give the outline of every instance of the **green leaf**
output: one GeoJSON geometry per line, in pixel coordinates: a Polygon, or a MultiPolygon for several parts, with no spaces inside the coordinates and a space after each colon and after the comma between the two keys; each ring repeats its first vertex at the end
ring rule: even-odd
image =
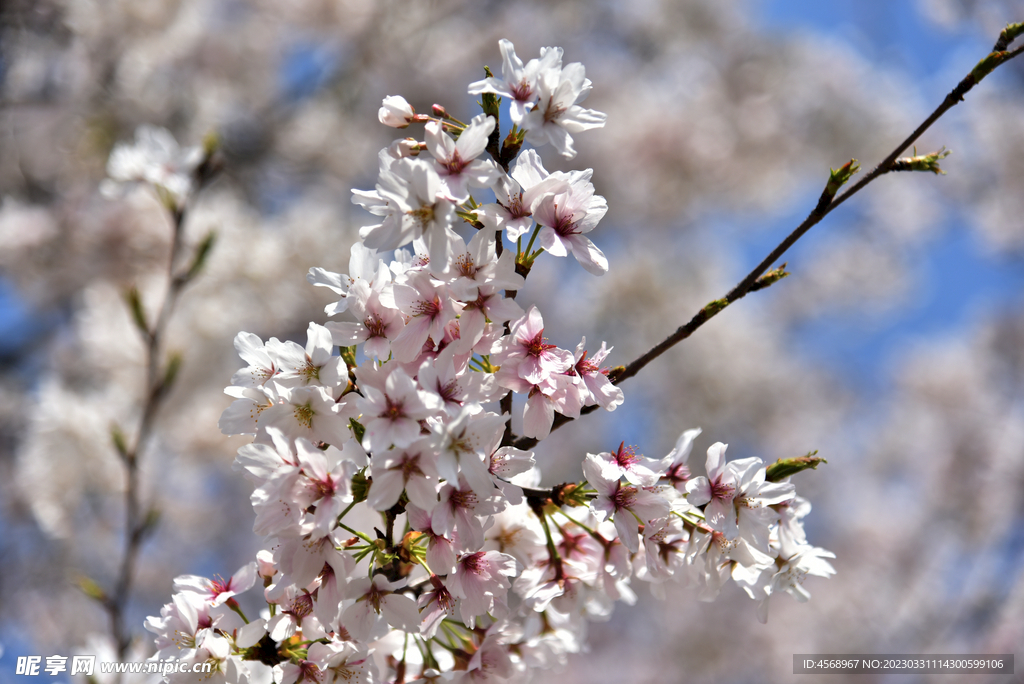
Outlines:
{"type": "Polygon", "coordinates": [[[124,293],[124,297],[130,311],[133,321],[138,329],[147,337],[151,334],[149,329],[147,317],[144,309],[138,289],[133,286],[124,293]]]}

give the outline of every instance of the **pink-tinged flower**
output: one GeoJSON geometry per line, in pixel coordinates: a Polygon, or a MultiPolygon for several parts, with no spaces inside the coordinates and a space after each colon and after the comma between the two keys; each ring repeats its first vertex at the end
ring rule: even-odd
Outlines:
{"type": "Polygon", "coordinates": [[[258,424],[261,428],[276,427],[292,439],[304,438],[315,443],[342,444],[350,438],[349,420],[344,414],[346,408],[344,403],[339,404],[325,387],[315,385],[291,388],[272,382],[267,384],[272,386],[280,399],[261,413],[258,424]]]}
{"type": "Polygon", "coordinates": [[[591,83],[585,76],[585,69],[581,63],[572,63],[565,66],[558,72],[549,71],[538,82],[538,102],[528,113],[520,127],[527,129],[526,140],[536,147],[550,142],[564,158],[571,159],[576,155],[571,134],[605,126],[607,114],[579,106],[591,89],[591,83]]]}
{"type": "Polygon", "coordinates": [[[331,641],[327,643],[314,643],[308,647],[307,660],[317,664],[323,676],[322,680],[318,680],[318,684],[372,684],[379,681],[377,667],[365,648],[349,642],[331,641]]]}
{"type": "MultiPolygon", "coordinates": [[[[521,317],[525,314],[522,309],[514,300],[506,298],[500,287],[487,283],[476,287],[476,296],[472,299],[464,302],[464,307],[459,319],[460,337],[456,347],[459,352],[464,353],[472,351],[479,346],[485,335],[488,325],[499,326],[512,319],[521,317]]],[[[502,259],[507,254],[513,254],[509,249],[503,253],[502,259]]]]}
{"type": "Polygon", "coordinates": [[[695,506],[707,505],[704,511],[705,519],[710,527],[723,533],[727,539],[733,539],[739,534],[736,513],[733,503],[737,484],[736,473],[727,466],[725,459],[726,444],[714,443],[708,450],[706,464],[707,477],[701,476],[691,480],[686,484],[687,502],[695,506]]]}
{"type": "Polygon", "coordinates": [[[174,594],[171,602],[162,606],[160,618],[147,617],[144,624],[145,628],[156,635],[155,643],[159,657],[165,658],[171,655],[178,657],[181,651],[196,649],[206,630],[212,628],[215,622],[210,613],[211,606],[197,593],[187,591],[174,594]]]}
{"type": "Polygon", "coordinates": [[[566,256],[571,252],[583,268],[594,275],[602,275],[608,271],[608,261],[603,253],[585,234],[593,230],[607,212],[607,204],[604,197],[594,194],[594,187],[590,181],[593,169],[558,175],[568,182],[568,189],[564,192],[547,194],[538,199],[533,208],[533,217],[540,226],[539,243],[552,256],[566,256]]]}
{"type": "Polygon", "coordinates": [[[578,417],[582,406],[582,399],[575,377],[565,374],[552,375],[537,384],[533,384],[516,376],[514,370],[502,375],[503,366],[496,374],[499,383],[517,392],[527,394],[523,417],[523,435],[543,440],[550,432],[556,412],[572,417],[578,417]]]}
{"type": "Polygon", "coordinates": [[[274,380],[284,387],[300,387],[314,384],[326,387],[330,391],[340,393],[347,381],[347,368],[342,358],[333,354],[334,344],[331,333],[326,327],[310,322],[307,332],[307,344],[304,348],[291,341],[282,342],[272,339],[267,346],[272,349],[279,362],[279,370],[274,380]]]}
{"type": "Polygon", "coordinates": [[[755,457],[731,462],[729,466],[736,474],[736,490],[733,499],[739,535],[764,554],[769,552],[769,530],[779,521],[779,514],[772,506],[793,498],[795,494],[795,486],[788,482],[766,482],[766,469],[761,459],[755,457]]]}
{"type": "Polygon", "coordinates": [[[643,539],[645,552],[643,557],[646,576],[641,578],[656,582],[662,582],[670,578],[683,567],[689,534],[683,529],[682,519],[677,516],[671,515],[665,518],[652,521],[645,525],[643,539]]]}
{"type": "Polygon", "coordinates": [[[459,605],[463,622],[472,630],[475,626],[475,618],[489,613],[496,618],[502,618],[507,611],[506,598],[510,584],[508,578],[517,576],[519,569],[518,563],[512,556],[495,551],[480,552],[464,554],[458,561],[455,573],[449,575],[446,584],[452,595],[462,599],[459,605]]]}
{"type": "Polygon", "coordinates": [[[311,285],[328,288],[341,297],[337,302],[327,305],[324,310],[330,316],[338,315],[349,308],[348,292],[356,282],[363,281],[373,290],[380,292],[391,282],[390,271],[374,249],[367,248],[362,242],[357,242],[352,245],[350,253],[349,274],[339,274],[316,267],[310,269],[305,278],[311,285]]]}
{"type": "Polygon", "coordinates": [[[470,198],[469,186],[480,187],[490,187],[503,173],[492,159],[477,159],[486,149],[488,138],[496,123],[493,117],[480,114],[473,118],[471,122],[462,132],[456,142],[444,131],[440,122],[432,121],[425,126],[425,140],[428,151],[435,157],[434,167],[438,174],[449,198],[461,204],[470,198]]]}
{"type": "Polygon", "coordinates": [[[562,48],[540,48],[540,58],[532,59],[524,65],[521,59],[516,55],[513,44],[505,38],[498,42],[503,59],[502,70],[502,78],[490,77],[470,84],[468,92],[472,94],[491,93],[502,96],[510,101],[510,117],[513,123],[521,127],[529,108],[539,99],[539,81],[544,78],[556,78],[561,69],[562,48]]]}
{"type": "MultiPolygon", "coordinates": [[[[350,575],[354,569],[355,564],[350,555],[341,551],[333,561],[325,562],[318,576],[319,585],[314,604],[314,613],[325,629],[336,632],[340,630],[339,621],[350,575]]],[[[341,546],[345,541],[340,539],[341,535],[336,533],[336,545],[341,546]]]]}
{"type": "Polygon", "coordinates": [[[300,462],[302,475],[295,483],[294,499],[304,509],[314,506],[312,537],[318,539],[328,535],[337,525],[337,518],[345,506],[352,502],[351,481],[357,468],[355,463],[344,458],[341,450],[331,445],[325,450],[320,450],[307,441],[300,438],[295,443],[297,454],[300,462]]]}
{"type": "Polygon", "coordinates": [[[443,339],[445,326],[456,318],[457,312],[445,285],[436,283],[427,272],[420,271],[410,274],[404,284],[394,284],[394,295],[397,306],[408,319],[405,327],[391,345],[395,358],[400,362],[408,362],[416,358],[429,338],[435,345],[443,339]]]}
{"type": "Polygon", "coordinates": [[[634,446],[628,447],[622,442],[616,452],[602,452],[594,457],[595,462],[601,467],[603,475],[609,480],[617,480],[622,477],[632,484],[649,487],[655,485],[660,477],[659,469],[660,463],[636,454],[634,446]]]}
{"type": "Polygon", "coordinates": [[[568,351],[546,343],[543,335],[544,327],[543,318],[537,307],[533,306],[524,316],[512,324],[509,335],[502,340],[492,354],[492,362],[502,364],[497,375],[499,384],[518,390],[505,382],[512,382],[510,378],[503,382],[503,378],[510,376],[524,380],[531,384],[537,385],[554,375],[564,373],[573,367],[575,360],[572,354],[568,351]]]}
{"type": "Polygon", "coordinates": [[[382,102],[382,106],[379,110],[378,115],[379,121],[383,124],[390,127],[402,129],[407,127],[412,121],[415,114],[414,108],[401,96],[396,95],[385,97],[382,102]]]}
{"type": "MultiPolygon", "coordinates": [[[[267,634],[277,643],[289,638],[301,630],[304,638],[313,639],[324,637],[326,633],[313,613],[314,601],[313,597],[309,591],[297,588],[293,585],[289,585],[275,598],[267,598],[268,602],[276,604],[278,608],[278,613],[267,622],[267,634]]],[[[271,585],[265,593],[269,593],[275,585],[271,585]]]]}
{"type": "Polygon", "coordinates": [[[239,332],[235,337],[234,346],[240,357],[249,364],[246,368],[238,370],[232,377],[231,385],[237,387],[257,388],[262,386],[269,380],[277,375],[280,370],[277,363],[259,337],[251,333],[245,332],[239,332]]]}
{"type": "Polygon", "coordinates": [[[585,401],[585,405],[597,404],[606,410],[611,411],[624,402],[624,392],[608,379],[608,370],[600,367],[612,350],[602,342],[601,347],[594,355],[588,358],[588,353],[585,348],[585,336],[578,345],[574,356],[576,360],[574,371],[583,382],[588,395],[585,401]]]}
{"type": "Polygon", "coordinates": [[[362,343],[365,354],[377,359],[387,359],[391,354],[391,345],[402,332],[405,326],[401,312],[395,307],[385,305],[381,300],[381,293],[371,287],[364,281],[356,281],[349,290],[346,299],[357,321],[353,322],[342,322],[330,321],[325,325],[332,337],[333,344],[344,347],[362,343]]]}
{"type": "Polygon", "coordinates": [[[553,176],[544,168],[540,158],[535,150],[530,149],[523,152],[518,156],[508,176],[501,177],[494,185],[496,203],[483,205],[474,212],[486,228],[505,231],[509,240],[514,241],[526,233],[533,224],[533,208],[539,198],[547,194],[565,192],[568,188],[567,182],[560,176],[553,176]]]}
{"type": "Polygon", "coordinates": [[[501,643],[501,635],[497,631],[489,633],[471,658],[464,675],[458,681],[462,684],[467,684],[471,682],[492,682],[496,680],[506,680],[513,676],[515,672],[513,664],[509,654],[509,647],[501,643]]]}
{"type": "Polygon", "coordinates": [[[323,680],[323,673],[317,664],[308,660],[290,660],[281,665],[281,684],[298,684],[311,683],[320,684],[323,680]]]}
{"type": "Polygon", "coordinates": [[[420,630],[421,636],[425,639],[433,638],[441,622],[453,614],[456,603],[456,599],[436,574],[432,574],[430,578],[431,588],[419,596],[418,603],[422,619],[420,630]]]}
{"type": "Polygon", "coordinates": [[[437,452],[438,476],[448,482],[456,482],[461,474],[476,493],[483,497],[493,494],[495,486],[490,477],[489,466],[490,455],[498,448],[503,434],[505,421],[503,417],[490,412],[480,412],[476,406],[467,406],[453,419],[445,423],[434,423],[432,443],[437,452]]]}
{"type": "MultiPolygon", "coordinates": [[[[443,409],[438,396],[419,389],[411,378],[400,367],[388,373],[383,392],[371,385],[362,385],[363,396],[356,401],[362,413],[362,422],[365,428],[362,447],[370,452],[383,451],[392,446],[406,448],[419,438],[421,430],[419,421],[443,409]]],[[[361,382],[365,374],[362,367],[356,371],[361,382]]]]}
{"type": "Polygon", "coordinates": [[[663,478],[681,493],[685,493],[687,484],[691,479],[691,474],[687,464],[694,440],[701,432],[701,428],[695,428],[683,432],[678,439],[673,449],[662,460],[661,469],[664,473],[663,478]]]}
{"type": "Polygon", "coordinates": [[[483,544],[484,521],[499,511],[499,506],[495,496],[481,496],[471,488],[464,476],[460,474],[457,488],[451,483],[445,484],[439,492],[439,502],[432,514],[431,522],[433,533],[449,537],[456,529],[465,549],[479,549],[483,544]]]}
{"type": "Polygon", "coordinates": [[[387,510],[397,503],[403,491],[407,492],[410,502],[429,512],[437,503],[436,487],[438,482],[438,474],[434,454],[427,440],[421,438],[408,447],[375,452],[372,458],[373,474],[371,487],[367,497],[367,503],[371,508],[381,511],[387,510]]]}
{"type": "Polygon", "coordinates": [[[604,518],[613,517],[616,529],[622,542],[630,552],[635,553],[639,550],[639,525],[647,523],[651,520],[668,516],[670,509],[669,503],[663,497],[642,487],[632,486],[625,486],[617,479],[609,479],[604,473],[602,465],[597,457],[588,454],[583,464],[583,471],[587,482],[597,490],[597,496],[591,503],[592,509],[604,518]]]}
{"type": "Polygon", "coordinates": [[[475,406],[474,410],[478,412],[482,410],[479,405],[498,399],[508,391],[498,386],[493,373],[468,372],[465,357],[457,352],[455,342],[440,351],[433,358],[423,362],[417,373],[417,381],[422,388],[440,397],[447,415],[454,418],[462,412],[464,406],[475,406]]]}
{"type": "Polygon", "coordinates": [[[377,574],[372,579],[366,578],[354,579],[349,583],[347,598],[356,599],[354,603],[343,611],[342,620],[352,637],[358,640],[365,640],[372,633],[378,621],[382,619],[395,628],[410,632],[418,631],[420,616],[415,602],[412,598],[395,592],[405,586],[405,580],[390,583],[383,575],[377,574]]]}
{"type": "Polygon", "coordinates": [[[409,524],[413,530],[423,533],[428,539],[426,558],[427,565],[432,572],[444,575],[454,571],[457,558],[457,549],[460,545],[458,539],[458,535],[453,532],[446,535],[434,533],[432,525],[432,512],[419,508],[414,504],[410,504],[406,508],[409,524]]]}
{"type": "Polygon", "coordinates": [[[255,584],[256,576],[256,563],[248,563],[240,568],[231,578],[226,581],[219,577],[213,580],[195,575],[180,576],[174,580],[173,588],[175,592],[187,591],[197,594],[212,607],[218,606],[238,594],[245,592],[255,584]]]}

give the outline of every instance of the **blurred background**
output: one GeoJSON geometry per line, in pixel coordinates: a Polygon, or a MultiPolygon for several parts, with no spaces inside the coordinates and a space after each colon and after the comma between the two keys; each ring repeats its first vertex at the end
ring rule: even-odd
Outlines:
{"type": "MultiPolygon", "coordinates": [[[[306,285],[309,266],[347,273],[349,247],[369,217],[350,203],[350,189],[374,187],[377,151],[395,136],[375,119],[382,97],[400,93],[422,112],[436,101],[463,120],[477,111],[465,85],[502,64],[496,41],[507,36],[525,61],[550,44],[565,48],[565,62],[582,61],[595,87],[586,106],[608,113],[608,127],[576,136],[579,156],[569,164],[542,148],[547,169],[589,168],[611,211],[591,236],[610,258],[611,273],[595,279],[570,260],[540,259],[519,301],[542,305],[551,340],[572,349],[581,337],[614,345],[612,364],[632,360],[738,281],[812,209],[830,169],[856,157],[869,169],[911,131],[988,51],[1004,24],[1024,20],[1021,0],[818,1],[808,0],[568,0],[561,2],[434,0],[6,0],[0,14],[0,681],[13,681],[16,657],[108,650],[106,614],[75,587],[81,576],[111,587],[122,545],[123,473],[109,436],[112,424],[133,430],[141,403],[144,351],[121,297],[134,284],[152,309],[162,296],[171,227],[156,199],[144,190],[113,201],[98,193],[108,153],[144,123],[166,126],[187,146],[214,130],[222,139],[227,170],[194,202],[184,230],[194,245],[212,228],[220,236],[203,276],[185,291],[170,327],[168,347],[184,354],[184,366],[142,457],[146,498],[162,512],[160,527],[144,548],[128,618],[145,653],[150,640],[141,623],[170,598],[172,577],[185,573],[229,576],[258,550],[247,482],[230,469],[235,450],[246,440],[221,436],[216,420],[230,401],[221,391],[241,363],[231,345],[237,331],[304,341],[308,321],[323,322],[330,293],[306,285]]],[[[950,147],[946,176],[895,174],[883,178],[817,226],[785,257],[793,276],[734,305],[625,386],[626,404],[566,425],[536,449],[548,483],[577,478],[581,457],[626,442],[659,459],[686,428],[703,427],[691,463],[699,471],[710,443],[728,442],[730,458],[758,456],[768,461],[818,450],[829,464],[796,476],[797,491],[812,501],[808,541],[836,552],[837,577],[807,579],[811,603],[776,597],[767,626],[757,623],[754,603],[732,584],[710,605],[681,587],[660,603],[637,581],[638,603],[591,627],[591,652],[574,658],[565,672],[536,674],[544,682],[789,682],[794,653],[1014,653],[1024,665],[1024,59],[999,69],[923,137],[918,152],[950,147]]]]}

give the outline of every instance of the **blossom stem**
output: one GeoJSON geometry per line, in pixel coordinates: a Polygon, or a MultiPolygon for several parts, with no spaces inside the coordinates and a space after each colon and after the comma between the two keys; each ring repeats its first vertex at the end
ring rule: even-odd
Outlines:
{"type": "Polygon", "coordinates": [[[340,526],[341,521],[345,516],[357,503],[354,501],[348,505],[339,515],[337,519],[340,526]]]}
{"type": "Polygon", "coordinates": [[[339,522],[339,527],[340,527],[354,535],[357,536],[365,541],[369,544],[371,548],[376,548],[376,545],[374,544],[374,540],[364,533],[358,531],[351,528],[344,524],[339,522]]]}
{"type": "Polygon", "coordinates": [[[594,530],[569,516],[561,510],[557,511],[570,522],[584,530],[596,540],[603,544],[607,543],[607,540],[601,535],[594,530]]]}
{"type": "Polygon", "coordinates": [[[249,621],[237,602],[232,599],[226,602],[229,608],[239,615],[245,624],[249,624],[249,621]]]}
{"type": "Polygon", "coordinates": [[[538,516],[545,533],[547,548],[548,548],[549,556],[553,564],[559,564],[561,560],[560,555],[554,542],[547,519],[546,514],[542,511],[538,512],[534,511],[538,516]]]}

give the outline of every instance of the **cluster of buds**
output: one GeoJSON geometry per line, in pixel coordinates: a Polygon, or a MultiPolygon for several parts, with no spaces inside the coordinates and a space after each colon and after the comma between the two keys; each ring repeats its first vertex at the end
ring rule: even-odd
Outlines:
{"type": "Polygon", "coordinates": [[[581,64],[562,64],[562,49],[548,48],[524,65],[504,40],[502,79],[491,75],[468,88],[481,96],[484,113],[463,124],[439,106],[423,116],[397,96],[385,98],[379,120],[398,129],[424,122],[424,140],[400,139],[379,153],[379,179],[374,191],[354,191],[354,200],[381,221],[362,228],[345,275],[315,267],[307,280],[340,296],[325,312],[332,317],[349,311],[353,320],[309,324],[307,345],[240,332],[234,343],[247,367],[236,373],[227,391],[235,400],[221,417],[222,432],[255,437],[237,453],[236,466],[253,484],[254,531],[266,538],[266,549],[228,581],[186,577],[176,580],[174,600],[145,626],[157,635],[158,657],[213,663],[218,680],[236,682],[502,681],[565,662],[568,655],[583,650],[587,620],[607,619],[616,600],[633,601],[633,577],[662,595],[669,580],[697,585],[703,599],[712,599],[730,576],[758,601],[764,619],[770,596],[785,590],[806,601],[800,582],[808,574],[829,576],[828,552],[808,545],[800,523],[811,507],[756,457],[726,463],[722,443],[708,450],[707,477],[691,477],[686,462],[699,429],[685,432],[672,452],[660,460],[646,459],[628,447],[585,457],[582,481],[542,491],[534,453],[512,447],[511,394],[523,395],[523,438],[545,439],[557,414],[576,418],[586,406],[614,410],[625,398],[601,366],[611,350],[562,349],[545,341],[542,313],[534,306],[525,312],[514,299],[536,257],[573,255],[587,271],[599,275],[609,270],[606,257],[587,236],[608,210],[586,171],[547,172],[535,147],[550,143],[566,158],[574,156],[572,134],[603,125],[605,115],[579,106],[591,87],[581,64]],[[259,617],[247,618],[234,597],[260,581],[268,609],[259,617]],[[497,98],[508,98],[512,130],[500,146],[497,98]]]}

